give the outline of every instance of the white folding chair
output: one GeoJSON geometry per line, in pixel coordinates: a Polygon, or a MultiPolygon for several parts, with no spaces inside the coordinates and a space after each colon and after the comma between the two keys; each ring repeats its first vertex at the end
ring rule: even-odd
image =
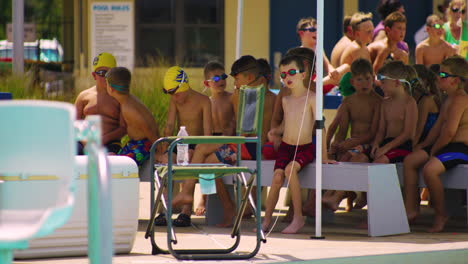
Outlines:
{"type": "MultiPolygon", "coordinates": [[[[72,212],[74,201],[76,138],[77,130],[83,135],[83,129],[75,130],[75,107],[68,103],[33,100],[0,101],[0,257],[0,263],[7,264],[12,262],[13,250],[28,248],[28,240],[45,236],[51,233],[56,229],[66,223],[72,212]],[[14,181],[23,181],[25,188],[21,199],[9,199],[9,185],[14,181]]],[[[88,144],[95,147],[90,149],[91,157],[94,162],[90,162],[89,168],[96,181],[105,181],[109,179],[105,154],[97,144],[88,144]]],[[[96,256],[99,251],[98,244],[107,239],[94,235],[89,242],[91,263],[111,263],[107,261],[93,261],[92,255],[96,256]]],[[[89,218],[91,228],[99,226],[100,216],[107,217],[110,211],[106,209],[109,204],[104,204],[104,216],[101,212],[96,218],[94,211],[89,218]]],[[[102,205],[102,200],[109,200],[95,195],[99,191],[91,190],[89,199],[94,206],[88,206],[90,210],[102,205]]],[[[92,138],[97,134],[100,139],[100,123],[97,127],[98,133],[88,133],[91,142],[101,142],[92,138]]],[[[112,252],[112,234],[110,234],[110,250],[107,242],[105,251],[112,252]]],[[[106,230],[102,230],[104,234],[113,233],[106,230]]],[[[111,259],[113,253],[109,253],[106,257],[111,259]]]]}

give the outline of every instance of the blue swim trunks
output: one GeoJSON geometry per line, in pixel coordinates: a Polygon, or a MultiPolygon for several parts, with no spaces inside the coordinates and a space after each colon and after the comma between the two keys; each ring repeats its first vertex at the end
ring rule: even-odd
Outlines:
{"type": "Polygon", "coordinates": [[[453,142],[455,143],[450,143],[441,149],[435,156],[443,163],[444,167],[448,170],[454,167],[459,164],[468,164],[468,146],[463,143],[457,142],[453,142]]]}
{"type": "Polygon", "coordinates": [[[118,153],[118,155],[128,156],[129,157],[136,161],[138,165],[142,165],[142,163],[148,159],[150,155],[150,150],[152,143],[152,142],[147,139],[144,139],[140,140],[130,140],[118,153]]]}

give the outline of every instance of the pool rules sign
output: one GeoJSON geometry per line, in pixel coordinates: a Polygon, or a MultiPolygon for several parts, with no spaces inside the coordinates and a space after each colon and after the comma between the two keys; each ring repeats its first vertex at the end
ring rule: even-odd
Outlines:
{"type": "Polygon", "coordinates": [[[90,5],[90,29],[91,35],[90,39],[91,63],[93,58],[100,53],[105,52],[111,53],[115,56],[118,66],[123,66],[132,69],[134,65],[134,56],[135,52],[134,47],[134,1],[117,1],[115,2],[92,2],[90,5]]]}

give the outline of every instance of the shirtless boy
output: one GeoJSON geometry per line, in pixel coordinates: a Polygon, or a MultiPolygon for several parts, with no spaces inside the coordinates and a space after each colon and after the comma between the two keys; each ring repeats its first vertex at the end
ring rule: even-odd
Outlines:
{"type": "MultiPolygon", "coordinates": [[[[203,83],[205,87],[210,89],[211,95],[210,99],[211,103],[214,136],[231,136],[235,134],[235,129],[234,108],[231,102],[232,93],[226,91],[226,80],[228,77],[225,72],[224,66],[221,63],[213,61],[206,64],[204,68],[204,74],[205,80],[203,83]]],[[[195,210],[195,214],[199,216],[204,214],[206,210],[206,195],[203,194],[195,210]]],[[[218,181],[222,184],[222,179],[215,179],[218,181]]],[[[233,206],[229,208],[233,210],[233,206]]]]}
{"type": "MultiPolygon", "coordinates": [[[[211,136],[213,131],[212,126],[212,120],[211,103],[209,97],[195,91],[190,88],[187,74],[183,69],[178,66],[174,66],[169,68],[165,75],[163,92],[171,95],[167,120],[164,132],[165,136],[170,136],[174,135],[176,122],[180,126],[185,126],[187,131],[190,136],[211,136]]],[[[182,210],[177,219],[174,220],[174,226],[190,226],[190,217],[192,210],[193,194],[196,180],[184,180],[181,192],[173,199],[173,206],[183,205],[182,210]],[[185,195],[181,194],[186,192],[189,193],[192,199],[188,200],[184,200],[185,195]]],[[[195,146],[189,146],[193,149],[195,146]]]]}
{"type": "Polygon", "coordinates": [[[372,21],[372,14],[370,13],[367,14],[360,12],[353,14],[350,24],[352,28],[354,35],[354,39],[351,43],[344,51],[342,55],[340,63],[341,65],[336,69],[341,76],[350,71],[350,67],[353,61],[360,58],[371,60],[369,51],[367,45],[372,41],[373,31],[374,27],[372,21]]]}
{"type": "Polygon", "coordinates": [[[428,67],[433,64],[440,64],[444,59],[456,54],[456,50],[447,42],[443,38],[445,32],[443,28],[442,29],[443,21],[436,15],[432,15],[427,18],[426,23],[426,29],[428,33],[429,37],[417,45],[415,53],[416,55],[416,64],[422,64],[428,67]]]}
{"type": "MultiPolygon", "coordinates": [[[[339,161],[350,162],[369,162],[368,156],[370,153],[370,145],[376,134],[380,113],[380,106],[382,99],[373,89],[374,79],[372,65],[368,60],[362,59],[356,59],[351,66],[351,72],[352,74],[351,83],[356,90],[355,93],[345,98],[340,108],[342,112],[338,132],[333,143],[331,152],[338,154],[339,161]],[[348,132],[349,125],[351,125],[351,138],[345,140],[348,132]]],[[[340,202],[344,198],[346,193],[342,191],[327,191],[323,198],[325,205],[333,210],[337,210],[340,202]]],[[[351,210],[351,205],[348,205],[347,211],[351,210]]]]}
{"type": "MultiPolygon", "coordinates": [[[[284,119],[280,127],[272,129],[269,133],[270,140],[274,141],[282,140],[275,166],[273,181],[267,199],[265,215],[262,225],[263,230],[269,229],[271,223],[273,211],[278,200],[280,188],[282,187],[285,179],[289,179],[289,186],[291,193],[294,210],[294,215],[291,224],[282,231],[282,233],[289,234],[297,233],[303,227],[305,223],[302,213],[302,204],[299,180],[297,175],[300,169],[315,159],[314,145],[312,142],[312,135],[315,119],[315,92],[307,90],[310,80],[310,74],[305,71],[304,62],[303,58],[296,56],[289,56],[282,59],[280,63],[280,72],[286,86],[291,89],[291,95],[283,97],[282,101],[284,112],[284,119]],[[298,152],[295,160],[292,160],[297,146],[298,152]],[[298,130],[303,120],[302,130],[298,130]],[[302,115],[306,116],[302,119],[302,115]]],[[[329,163],[326,155],[325,140],[322,140],[324,163],[329,163]]]]}
{"type": "Polygon", "coordinates": [[[226,80],[228,76],[225,72],[224,66],[218,62],[210,62],[205,65],[204,72],[205,80],[203,83],[205,87],[210,89],[211,95],[210,99],[211,103],[213,126],[213,135],[221,135],[230,136],[235,134],[234,108],[231,102],[232,93],[226,91],[226,80]]]}
{"type": "Polygon", "coordinates": [[[340,66],[341,58],[343,53],[347,46],[349,46],[354,39],[354,35],[352,29],[350,25],[351,20],[351,16],[345,16],[343,19],[343,36],[335,45],[332,51],[331,56],[331,62],[332,66],[336,68],[340,66]]]}
{"type": "Polygon", "coordinates": [[[381,87],[385,95],[381,108],[379,120],[378,131],[372,146],[371,155],[374,159],[374,163],[392,163],[401,162],[412,150],[412,141],[415,135],[418,111],[416,103],[414,99],[409,93],[410,85],[406,79],[408,74],[404,64],[400,61],[393,61],[384,65],[380,70],[377,76],[377,80],[381,81],[381,87]]]}
{"type": "Polygon", "coordinates": [[[439,176],[459,164],[468,164],[468,96],[464,89],[465,81],[468,77],[468,63],[464,58],[456,56],[445,59],[441,64],[441,70],[439,74],[439,85],[440,89],[447,93],[450,101],[446,103],[449,105],[447,113],[440,116],[442,122],[440,135],[437,139],[430,152],[430,158],[423,168],[423,174],[425,182],[429,190],[432,204],[435,212],[435,216],[433,224],[428,232],[442,232],[449,217],[445,209],[444,189],[439,176]]]}
{"type": "MultiPolygon", "coordinates": [[[[406,31],[406,23],[407,21],[405,16],[403,13],[396,11],[387,16],[384,21],[385,31],[387,37],[385,39],[371,43],[368,47],[371,57],[373,64],[374,71],[377,72],[382,66],[386,61],[399,60],[406,64],[408,63],[408,53],[404,49],[400,48],[399,43],[404,43],[403,41],[405,37],[406,31]]],[[[407,50],[407,44],[406,47],[407,50]]]]}
{"type": "Polygon", "coordinates": [[[130,140],[119,152],[118,155],[128,156],[135,160],[140,165],[149,158],[150,153],[149,153],[152,143],[159,138],[158,126],[155,121],[153,115],[141,101],[130,93],[129,89],[131,80],[131,74],[129,70],[123,67],[114,67],[106,74],[107,84],[107,90],[108,94],[117,100],[121,107],[122,115],[127,125],[127,134],[130,140]]]}
{"type": "MultiPolygon", "coordinates": [[[[109,154],[116,154],[121,148],[120,140],[125,135],[126,131],[125,123],[121,115],[120,104],[107,93],[105,74],[112,68],[116,66],[116,62],[114,56],[108,53],[101,53],[93,59],[93,70],[92,75],[96,83],[96,85],[81,92],[78,96],[75,102],[75,106],[77,111],[77,119],[85,119],[86,116],[91,115],[100,115],[102,120],[102,140],[103,144],[108,150],[109,154]]],[[[83,154],[83,146],[80,142],[78,149],[79,154],[83,154]]]]}
{"type": "MultiPolygon", "coordinates": [[[[317,23],[315,19],[311,17],[303,18],[298,22],[296,28],[296,32],[301,42],[301,47],[312,49],[315,53],[316,50],[317,38],[317,23]]],[[[323,78],[323,86],[330,85],[330,88],[326,89],[326,94],[332,87],[333,89],[333,84],[337,84],[339,81],[339,74],[335,71],[335,67],[331,64],[328,58],[323,51],[323,65],[324,73],[329,74],[323,78]]]]}

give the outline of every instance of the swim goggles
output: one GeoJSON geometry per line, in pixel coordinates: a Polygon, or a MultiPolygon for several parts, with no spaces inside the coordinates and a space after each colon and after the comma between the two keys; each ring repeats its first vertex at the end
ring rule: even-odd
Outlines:
{"type": "Polygon", "coordinates": [[[281,72],[280,75],[281,78],[284,79],[288,76],[287,75],[293,76],[297,74],[297,73],[301,73],[305,71],[301,71],[296,69],[290,69],[286,72],[281,72]]]}
{"type": "Polygon", "coordinates": [[[95,74],[101,77],[105,77],[108,71],[106,70],[97,70],[99,71],[95,71],[95,74]]]}
{"type": "Polygon", "coordinates": [[[443,79],[450,77],[457,77],[464,81],[466,79],[458,75],[455,75],[444,72],[440,71],[442,72],[439,72],[438,76],[443,79]]]}
{"type": "Polygon", "coordinates": [[[212,79],[206,80],[208,81],[212,81],[217,82],[221,80],[226,80],[228,78],[228,74],[227,76],[224,72],[222,75],[216,75],[211,78],[212,79]]]}

